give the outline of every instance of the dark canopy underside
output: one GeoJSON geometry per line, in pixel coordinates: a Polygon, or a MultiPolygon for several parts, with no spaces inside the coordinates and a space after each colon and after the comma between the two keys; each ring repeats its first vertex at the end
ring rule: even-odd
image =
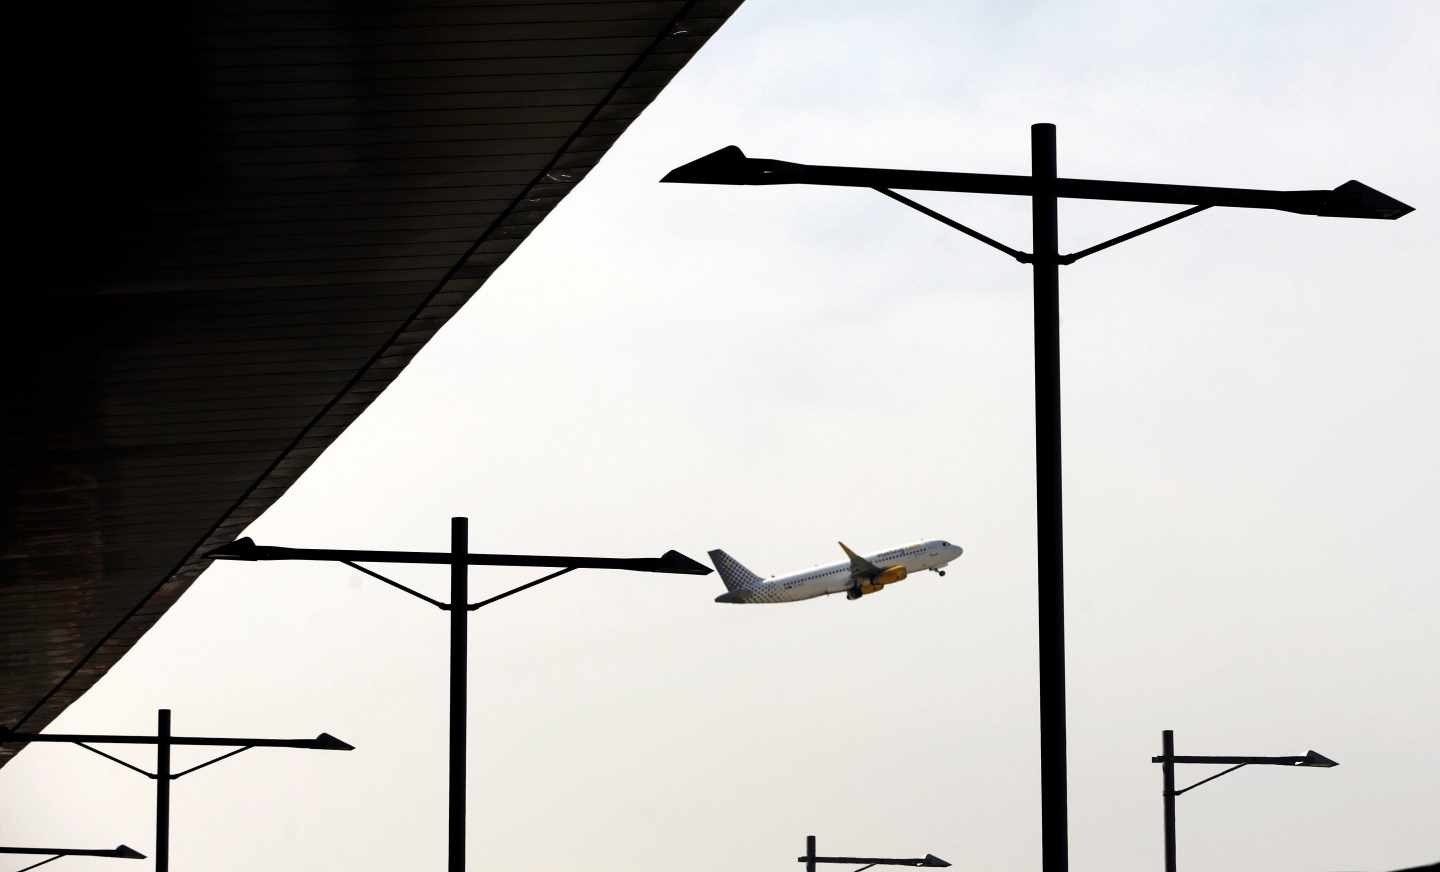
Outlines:
{"type": "Polygon", "coordinates": [[[11,85],[11,191],[11,284],[5,299],[3,521],[0,544],[0,724],[39,730],[104,674],[164,612],[208,564],[196,555],[233,538],[288,488],[575,185],[741,0],[510,0],[431,3],[231,0],[210,4],[33,4],[9,28],[20,77],[11,85]]]}

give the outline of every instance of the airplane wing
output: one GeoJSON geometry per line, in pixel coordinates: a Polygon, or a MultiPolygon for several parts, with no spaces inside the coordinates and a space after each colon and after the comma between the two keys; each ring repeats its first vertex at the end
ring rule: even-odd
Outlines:
{"type": "Polygon", "coordinates": [[[864,579],[870,579],[880,576],[884,570],[857,554],[842,542],[838,543],[849,559],[852,574],[855,578],[864,579]]]}

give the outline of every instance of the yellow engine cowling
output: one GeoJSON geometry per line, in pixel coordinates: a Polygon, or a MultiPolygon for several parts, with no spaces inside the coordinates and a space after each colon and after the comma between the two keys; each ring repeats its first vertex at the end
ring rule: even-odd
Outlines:
{"type": "Polygon", "coordinates": [[[881,591],[887,585],[905,579],[908,574],[906,567],[899,565],[887,569],[870,581],[862,583],[856,588],[852,588],[849,598],[853,599],[859,596],[871,594],[881,591]]]}
{"type": "Polygon", "coordinates": [[[878,587],[890,584],[904,579],[908,576],[908,571],[904,565],[897,565],[887,569],[879,576],[874,579],[873,584],[878,587]]]}

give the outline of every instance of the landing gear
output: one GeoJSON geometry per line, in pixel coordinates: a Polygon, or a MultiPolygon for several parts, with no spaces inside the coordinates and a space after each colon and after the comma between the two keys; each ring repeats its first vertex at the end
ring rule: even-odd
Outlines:
{"type": "Polygon", "coordinates": [[[941,577],[943,577],[946,575],[946,571],[942,569],[938,569],[940,570],[936,570],[941,577]]]}

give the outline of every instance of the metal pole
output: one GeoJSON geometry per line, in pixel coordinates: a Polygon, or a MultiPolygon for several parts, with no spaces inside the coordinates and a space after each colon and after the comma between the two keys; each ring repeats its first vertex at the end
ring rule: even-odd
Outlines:
{"type": "Polygon", "coordinates": [[[156,755],[156,819],[155,868],[156,872],[168,872],[169,848],[168,840],[169,830],[171,769],[171,710],[162,708],[158,712],[156,755]]]}
{"type": "Polygon", "coordinates": [[[1176,872],[1176,846],[1174,756],[1174,734],[1172,730],[1163,730],[1162,735],[1162,765],[1163,783],[1165,872],[1176,872]]]}
{"type": "Polygon", "coordinates": [[[449,872],[464,872],[465,862],[466,776],[467,663],[468,645],[467,630],[468,612],[467,557],[468,549],[468,518],[454,517],[452,521],[450,612],[450,688],[448,866],[449,872]]]}
{"type": "Polygon", "coordinates": [[[816,872],[816,865],[815,858],[817,854],[816,845],[816,837],[808,834],[806,842],[806,872],[816,872]]]}
{"type": "Polygon", "coordinates": [[[1046,872],[1067,872],[1068,862],[1062,517],[1060,354],[1058,295],[1058,253],[1055,126],[1051,124],[1036,124],[1031,127],[1033,193],[1032,202],[1036,431],[1039,675],[1041,733],[1042,869],[1046,872]]]}

